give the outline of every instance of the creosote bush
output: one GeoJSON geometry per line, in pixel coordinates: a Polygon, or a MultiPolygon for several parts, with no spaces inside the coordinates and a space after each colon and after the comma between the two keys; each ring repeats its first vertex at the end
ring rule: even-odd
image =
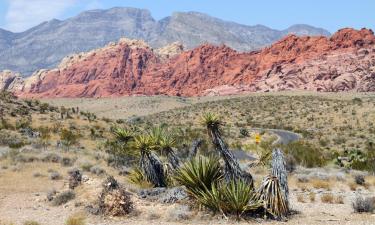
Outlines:
{"type": "Polygon", "coordinates": [[[59,206],[66,203],[75,198],[75,193],[73,191],[69,190],[63,192],[59,194],[58,194],[53,198],[52,203],[55,206],[59,206]]]}
{"type": "Polygon", "coordinates": [[[372,213],[374,210],[375,206],[375,202],[374,197],[364,197],[360,195],[357,195],[352,203],[352,206],[354,210],[354,212],[359,213],[365,213],[367,212],[372,213]]]}
{"type": "Polygon", "coordinates": [[[288,155],[292,156],[297,164],[310,168],[313,167],[321,167],[325,165],[328,161],[329,159],[325,156],[323,151],[318,147],[312,144],[305,141],[296,141],[288,144],[284,147],[284,152],[288,155]]]}

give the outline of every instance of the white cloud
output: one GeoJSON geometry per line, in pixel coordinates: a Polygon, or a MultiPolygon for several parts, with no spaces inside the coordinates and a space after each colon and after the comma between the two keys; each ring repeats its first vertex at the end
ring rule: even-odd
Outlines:
{"type": "Polygon", "coordinates": [[[87,8],[91,8],[100,7],[99,1],[95,0],[8,0],[8,4],[9,6],[5,16],[5,20],[6,24],[5,28],[12,31],[17,32],[23,31],[42,22],[61,17],[69,8],[74,6],[80,3],[85,3],[87,8]]]}

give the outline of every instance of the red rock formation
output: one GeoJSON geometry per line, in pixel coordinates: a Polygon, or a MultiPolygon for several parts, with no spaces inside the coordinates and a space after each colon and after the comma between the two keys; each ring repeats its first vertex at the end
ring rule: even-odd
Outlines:
{"type": "Polygon", "coordinates": [[[85,54],[77,59],[69,61],[59,68],[49,72],[29,89],[25,88],[19,95],[26,97],[95,97],[133,95],[159,95],[157,94],[191,96],[211,94],[228,94],[247,91],[311,90],[316,91],[375,91],[375,36],[371,30],[363,29],[359,31],[347,28],[340,30],[330,38],[322,37],[300,37],[289,35],[271,46],[260,51],[245,53],[239,53],[225,46],[215,46],[207,44],[194,49],[163,60],[147,45],[125,41],[85,54]]]}

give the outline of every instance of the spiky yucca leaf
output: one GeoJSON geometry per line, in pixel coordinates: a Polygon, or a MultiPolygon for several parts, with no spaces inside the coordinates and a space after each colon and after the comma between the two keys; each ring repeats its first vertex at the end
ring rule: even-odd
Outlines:
{"type": "Polygon", "coordinates": [[[257,194],[256,199],[261,201],[264,203],[264,207],[266,210],[277,218],[282,218],[286,217],[289,213],[289,210],[287,202],[281,189],[281,187],[277,177],[271,176],[267,176],[262,182],[257,194]]]}
{"type": "Polygon", "coordinates": [[[206,192],[207,190],[211,190],[213,184],[217,183],[222,177],[222,175],[219,160],[214,157],[209,157],[199,156],[194,158],[187,162],[176,171],[175,180],[179,183],[187,188],[188,193],[194,197],[199,198],[202,192],[206,192]]]}
{"type": "Polygon", "coordinates": [[[140,135],[136,137],[135,136],[134,146],[136,149],[142,152],[150,152],[154,147],[155,149],[155,143],[152,137],[147,135],[140,135]]]}
{"type": "Polygon", "coordinates": [[[127,129],[118,127],[115,127],[112,131],[116,139],[117,140],[123,143],[127,143],[128,142],[132,139],[134,135],[133,132],[127,129]]]}
{"type": "Polygon", "coordinates": [[[201,119],[201,124],[206,126],[209,129],[215,129],[219,130],[220,126],[221,124],[222,126],[222,122],[219,116],[216,114],[209,112],[205,112],[207,113],[204,113],[201,119]]]}
{"type": "Polygon", "coordinates": [[[135,138],[135,148],[139,150],[141,154],[140,161],[140,167],[142,171],[146,176],[148,181],[154,184],[155,187],[166,187],[166,182],[163,165],[159,157],[151,150],[155,148],[155,143],[153,138],[147,135],[142,135],[135,138]]]}
{"type": "Polygon", "coordinates": [[[222,193],[222,203],[221,207],[223,212],[237,215],[239,218],[244,212],[259,209],[262,205],[261,201],[255,200],[255,194],[252,187],[246,183],[240,180],[236,181],[232,181],[227,185],[223,185],[220,192],[222,193]]]}

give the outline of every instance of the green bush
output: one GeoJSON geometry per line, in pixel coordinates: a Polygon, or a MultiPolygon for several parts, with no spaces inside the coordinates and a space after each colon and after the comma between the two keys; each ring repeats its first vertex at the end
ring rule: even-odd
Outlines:
{"type": "Polygon", "coordinates": [[[74,132],[70,130],[64,129],[62,129],[60,134],[60,138],[64,146],[65,145],[69,150],[69,147],[77,143],[78,141],[79,135],[74,132]]]}
{"type": "Polygon", "coordinates": [[[310,168],[313,167],[320,167],[325,165],[329,159],[328,158],[320,148],[313,145],[312,144],[302,140],[294,142],[292,142],[282,147],[285,153],[288,155],[292,156],[295,160],[297,164],[310,168]]]}

